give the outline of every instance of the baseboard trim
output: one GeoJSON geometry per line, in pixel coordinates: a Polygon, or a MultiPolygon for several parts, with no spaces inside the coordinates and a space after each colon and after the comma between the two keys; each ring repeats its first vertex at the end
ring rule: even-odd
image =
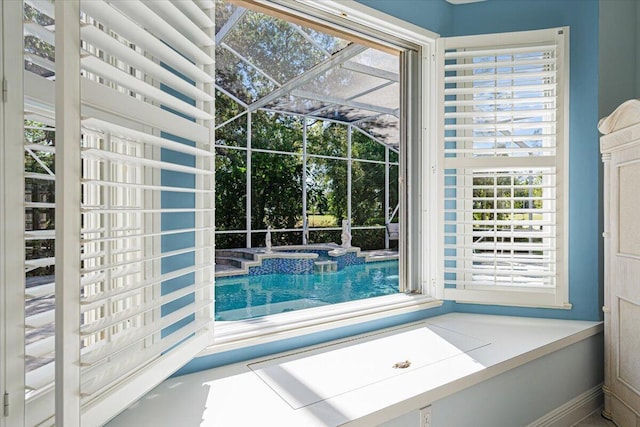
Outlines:
{"type": "Polygon", "coordinates": [[[602,384],[599,384],[553,410],[526,427],[564,427],[573,425],[587,416],[603,405],[603,399],[602,384]]]}

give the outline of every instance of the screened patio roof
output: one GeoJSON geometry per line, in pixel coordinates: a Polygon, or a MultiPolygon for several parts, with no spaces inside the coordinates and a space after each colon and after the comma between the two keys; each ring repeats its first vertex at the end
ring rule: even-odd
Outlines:
{"type": "Polygon", "coordinates": [[[399,143],[399,56],[358,44],[290,22],[218,0],[216,4],[216,89],[231,98],[247,111],[266,110],[340,122],[353,125],[380,142],[396,149],[399,143]]]}

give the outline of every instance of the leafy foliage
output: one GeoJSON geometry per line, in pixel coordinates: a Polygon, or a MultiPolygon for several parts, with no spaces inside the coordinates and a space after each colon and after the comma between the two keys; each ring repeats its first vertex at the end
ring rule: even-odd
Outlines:
{"type": "MultiPolygon", "coordinates": [[[[261,111],[252,114],[251,123],[251,170],[251,229],[256,230],[301,228],[303,219],[302,198],[303,165],[302,161],[303,123],[302,118],[261,111]],[[272,150],[277,152],[264,152],[259,150],[272,150]]],[[[342,219],[347,219],[348,161],[339,158],[347,156],[347,126],[330,122],[317,121],[307,125],[307,151],[310,155],[307,162],[306,178],[307,198],[307,215],[323,216],[323,226],[340,226],[342,219]]],[[[216,130],[216,225],[219,230],[241,230],[246,229],[247,151],[240,147],[247,147],[246,118],[241,117],[216,130]]],[[[385,165],[364,160],[385,161],[385,148],[364,134],[353,131],[352,136],[352,222],[353,226],[384,225],[385,179],[385,165]]],[[[354,230],[352,243],[364,249],[376,249],[384,246],[384,230],[354,230]]],[[[237,103],[219,92],[216,102],[218,120],[233,118],[240,113],[237,103]]],[[[340,231],[311,231],[308,241],[316,243],[340,242],[340,231]]],[[[217,248],[245,247],[243,235],[224,234],[217,237],[217,248]]],[[[272,233],[273,245],[301,244],[301,232],[272,233]]],[[[398,199],[398,167],[392,165],[389,169],[391,211],[398,199]]],[[[253,232],[252,246],[264,245],[264,232],[253,232]]]]}
{"type": "MultiPolygon", "coordinates": [[[[348,163],[347,125],[320,120],[306,125],[306,164],[303,159],[304,119],[300,116],[277,114],[270,111],[252,111],[249,120],[242,104],[251,104],[315,67],[333,54],[349,46],[349,41],[254,11],[248,10],[224,38],[225,45],[216,51],[215,85],[222,89],[216,93],[216,124],[225,123],[216,130],[216,227],[226,233],[217,233],[217,248],[244,247],[247,239],[242,233],[230,234],[231,230],[245,230],[250,223],[252,246],[263,246],[266,228],[297,230],[292,232],[272,232],[273,245],[300,244],[305,215],[324,218],[321,228],[339,227],[343,219],[348,219],[348,192],[351,191],[352,203],[351,221],[354,226],[383,226],[385,219],[385,178],[388,172],[390,181],[389,198],[392,211],[397,202],[398,167],[392,165],[386,173],[383,163],[386,155],[384,147],[361,132],[353,131],[351,152],[354,162],[348,163]],[[306,212],[303,211],[303,193],[306,188],[306,212]],[[349,173],[352,181],[351,188],[347,189],[349,173]],[[242,59],[232,53],[240,52],[242,59]]],[[[303,83],[300,89],[328,95],[352,86],[353,72],[336,66],[303,83]]],[[[368,249],[384,246],[384,229],[353,233],[353,243],[368,249]]],[[[282,94],[278,99],[269,100],[266,109],[300,100],[300,112],[328,106],[320,102],[313,104],[291,93],[282,94]]],[[[236,10],[236,5],[216,0],[216,31],[220,30],[236,10]]],[[[314,242],[340,242],[340,230],[312,231],[307,238],[314,242]]],[[[334,119],[356,120],[356,114],[364,114],[356,109],[336,107],[334,119]]]]}

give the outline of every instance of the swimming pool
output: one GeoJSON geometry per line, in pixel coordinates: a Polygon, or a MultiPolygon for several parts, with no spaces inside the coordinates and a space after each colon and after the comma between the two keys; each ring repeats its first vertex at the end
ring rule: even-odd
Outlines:
{"type": "Polygon", "coordinates": [[[398,293],[398,260],[387,261],[371,262],[359,265],[348,266],[337,272],[330,273],[298,275],[294,274],[271,274],[255,276],[235,276],[216,279],[215,292],[215,320],[241,320],[307,308],[398,293]]]}

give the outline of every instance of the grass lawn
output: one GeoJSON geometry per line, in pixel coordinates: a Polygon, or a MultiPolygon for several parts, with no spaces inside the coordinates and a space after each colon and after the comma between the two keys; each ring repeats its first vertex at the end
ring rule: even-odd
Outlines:
{"type": "Polygon", "coordinates": [[[308,223],[309,227],[324,227],[339,226],[338,222],[335,216],[331,215],[308,215],[308,223]]]}

